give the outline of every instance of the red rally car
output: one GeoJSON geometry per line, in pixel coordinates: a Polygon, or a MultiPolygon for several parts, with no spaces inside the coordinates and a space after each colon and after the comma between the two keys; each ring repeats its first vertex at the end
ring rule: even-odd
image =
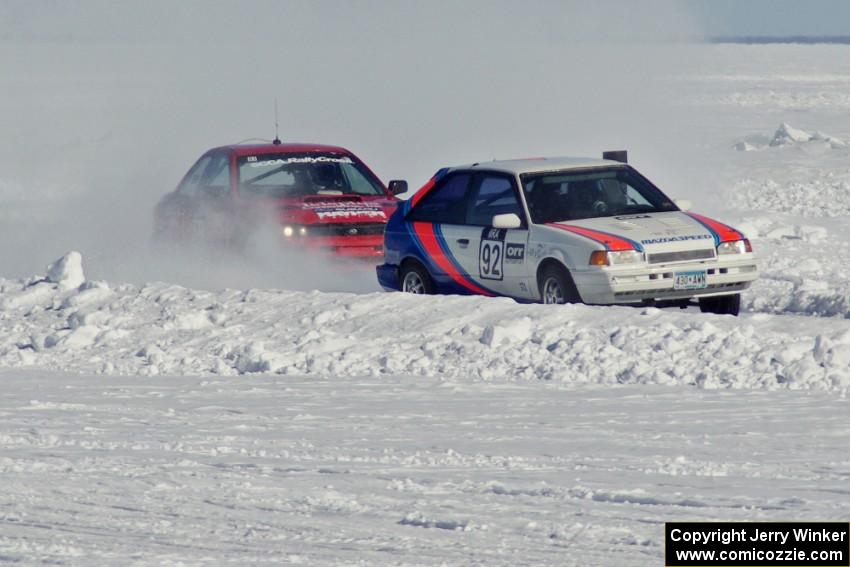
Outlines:
{"type": "Polygon", "coordinates": [[[351,152],[341,147],[314,144],[284,143],[277,140],[267,144],[223,146],[209,150],[198,159],[174,191],[161,199],[155,210],[155,238],[159,241],[175,242],[199,240],[208,245],[240,248],[264,222],[273,227],[281,244],[301,248],[316,249],[338,257],[380,259],[383,255],[383,232],[389,216],[395,211],[399,199],[394,196],[407,191],[407,182],[399,180],[391,181],[388,189],[371,170],[351,152]]]}

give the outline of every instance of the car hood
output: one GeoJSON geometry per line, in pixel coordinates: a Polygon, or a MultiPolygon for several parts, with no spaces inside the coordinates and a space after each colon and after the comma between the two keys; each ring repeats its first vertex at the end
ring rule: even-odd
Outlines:
{"type": "Polygon", "coordinates": [[[386,223],[389,217],[396,208],[396,202],[383,197],[337,196],[316,195],[297,199],[290,199],[277,202],[280,222],[306,224],[345,223],[386,223]]]}
{"type": "Polygon", "coordinates": [[[708,218],[681,212],[673,212],[638,214],[575,220],[546,224],[550,228],[568,231],[577,234],[606,245],[609,249],[620,250],[636,249],[648,252],[668,252],[698,249],[713,249],[721,241],[731,239],[728,231],[735,231],[708,218]]]}

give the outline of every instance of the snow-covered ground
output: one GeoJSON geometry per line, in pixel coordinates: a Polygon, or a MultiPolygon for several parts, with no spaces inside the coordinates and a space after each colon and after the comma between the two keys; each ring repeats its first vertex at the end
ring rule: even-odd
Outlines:
{"type": "MultiPolygon", "coordinates": [[[[147,230],[122,221],[118,198],[80,215],[86,187],[49,190],[62,178],[85,179],[94,155],[127,148],[119,134],[89,138],[43,170],[18,147],[7,149],[28,167],[0,179],[0,384],[0,561],[169,564],[442,565],[661,565],[662,522],[673,520],[843,520],[849,515],[850,345],[850,127],[850,46],[683,46],[690,64],[676,67],[652,85],[674,119],[629,148],[636,165],[673,196],[692,199],[694,208],[744,229],[761,257],[762,277],[744,297],[745,313],[737,318],[643,308],[519,305],[509,300],[461,297],[421,298],[376,292],[370,272],[346,272],[294,282],[279,265],[234,270],[227,259],[199,274],[197,261],[155,259],[139,244],[147,230]],[[20,270],[62,257],[69,247],[81,250],[46,269],[20,270]],[[101,220],[111,207],[124,232],[101,220]]],[[[147,83],[130,73],[120,85],[95,83],[104,98],[147,83]]],[[[105,167],[91,172],[95,184],[111,184],[119,174],[105,167]]],[[[82,96],[61,99],[70,107],[88,108],[82,96]]],[[[30,92],[22,82],[13,92],[15,104],[30,92]]],[[[414,173],[423,176],[444,163],[428,163],[414,173]]],[[[53,97],[44,91],[33,104],[45,105],[53,97]]],[[[173,175],[188,165],[175,159],[173,175]]],[[[124,165],[142,168],[125,154],[124,165]]]]}
{"type": "Polygon", "coordinates": [[[0,372],[4,387],[0,393],[0,476],[0,561],[55,564],[398,565],[564,566],[611,565],[634,567],[661,565],[663,522],[689,520],[819,520],[847,518],[848,437],[847,400],[826,393],[699,390],[685,387],[627,386],[588,388],[549,382],[486,384],[415,377],[366,378],[345,376],[139,377],[58,374],[32,371],[0,372]]]}

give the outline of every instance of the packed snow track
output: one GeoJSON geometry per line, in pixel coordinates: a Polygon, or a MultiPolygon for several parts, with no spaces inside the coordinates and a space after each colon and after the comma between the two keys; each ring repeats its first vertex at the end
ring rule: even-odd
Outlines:
{"type": "Polygon", "coordinates": [[[380,378],[261,376],[194,378],[182,376],[93,376],[5,370],[0,395],[0,476],[0,561],[29,563],[192,565],[408,565],[567,566],[608,565],[643,567],[662,564],[663,522],[679,520],[821,520],[847,517],[847,401],[822,392],[710,391],[679,387],[622,386],[610,388],[579,388],[541,382],[478,386],[429,378],[380,378]]]}

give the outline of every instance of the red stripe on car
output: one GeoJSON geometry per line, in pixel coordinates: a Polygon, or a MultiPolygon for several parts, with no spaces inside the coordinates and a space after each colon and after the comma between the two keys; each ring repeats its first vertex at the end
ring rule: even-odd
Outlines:
{"type": "Polygon", "coordinates": [[[431,224],[426,222],[413,222],[412,225],[414,232],[419,239],[425,251],[438,267],[446,273],[450,278],[463,287],[477,294],[488,296],[493,296],[492,293],[478,286],[458,271],[450,259],[446,257],[439,243],[436,235],[431,224]]]}
{"type": "Polygon", "coordinates": [[[634,244],[628,240],[610,234],[589,229],[572,225],[547,223],[546,226],[574,233],[580,235],[604,245],[607,250],[616,251],[620,251],[637,250],[634,244]]]}
{"type": "Polygon", "coordinates": [[[436,183],[437,176],[435,175],[424,185],[411,197],[411,207],[416,206],[417,203],[433,188],[436,183]]]}
{"type": "Polygon", "coordinates": [[[745,237],[741,233],[729,226],[707,217],[691,212],[685,213],[701,223],[717,234],[721,242],[725,242],[741,240],[745,237]]]}

